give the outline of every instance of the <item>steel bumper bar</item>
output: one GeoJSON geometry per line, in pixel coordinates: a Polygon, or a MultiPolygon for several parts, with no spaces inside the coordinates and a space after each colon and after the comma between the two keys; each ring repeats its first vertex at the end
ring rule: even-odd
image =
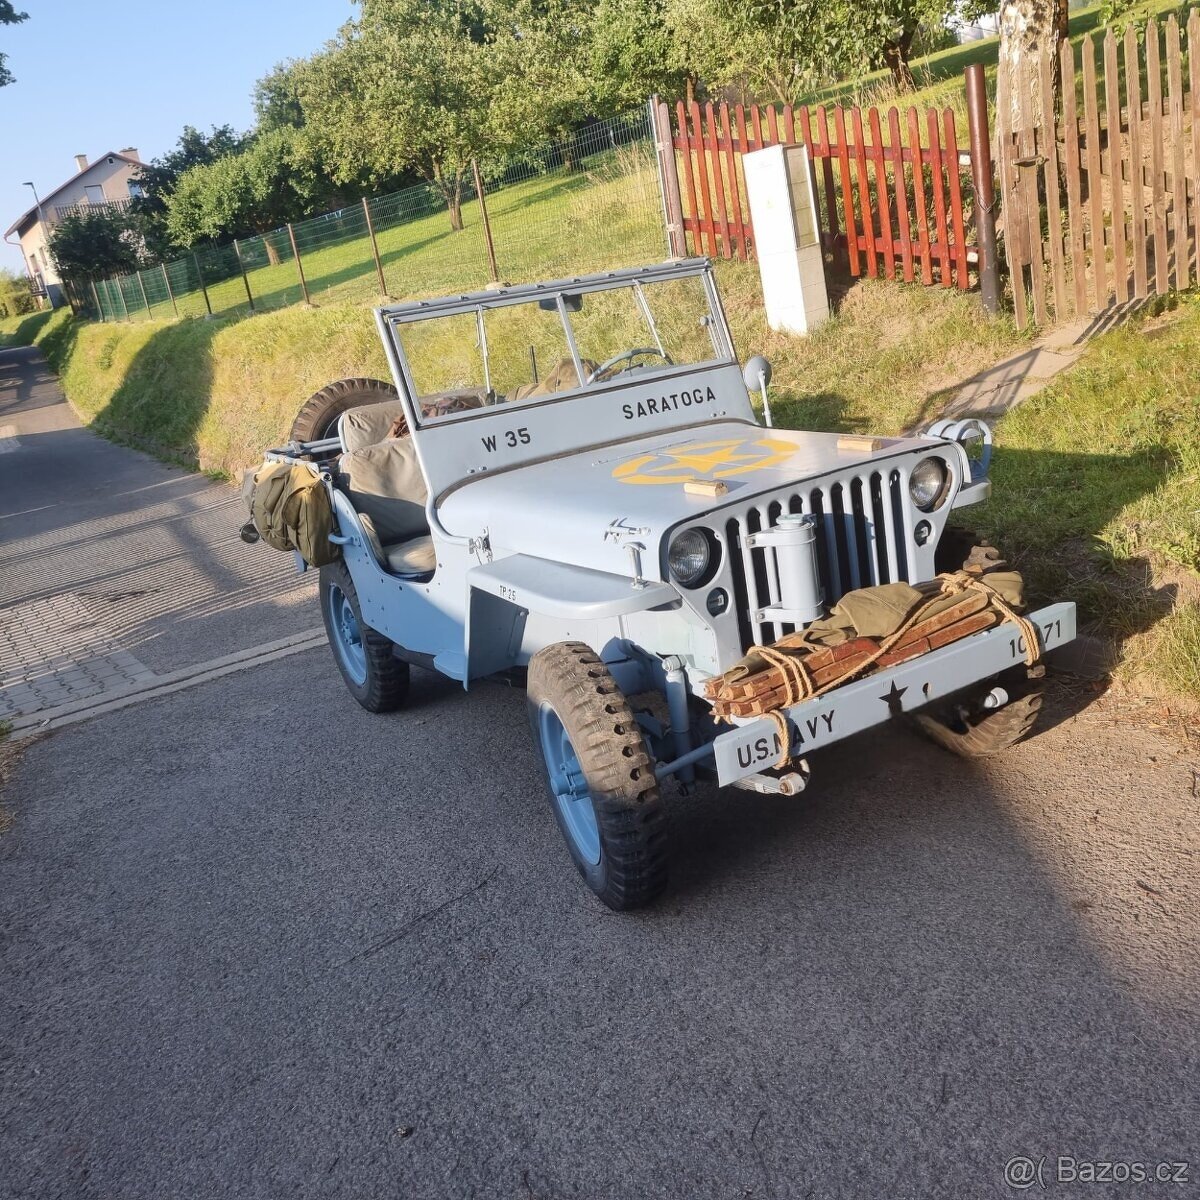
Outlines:
{"type": "MultiPolygon", "coordinates": [[[[912,711],[1026,661],[1026,645],[1016,625],[1006,623],[889,669],[784,710],[791,727],[793,754],[800,755],[881,724],[899,713],[912,711]]],[[[736,728],[718,736],[712,744],[721,786],[760,772],[776,764],[780,751],[779,730],[770,718],[742,718],[736,728]]],[[[1043,653],[1076,638],[1076,611],[1074,603],[1059,602],[1027,615],[1039,633],[1043,653]]]]}

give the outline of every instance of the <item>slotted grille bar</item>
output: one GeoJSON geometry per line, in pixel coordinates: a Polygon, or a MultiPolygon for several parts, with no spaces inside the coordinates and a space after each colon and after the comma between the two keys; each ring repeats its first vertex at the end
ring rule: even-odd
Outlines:
{"type": "Polygon", "coordinates": [[[906,493],[908,471],[888,469],[843,477],[792,495],[752,505],[730,515],[725,527],[731,550],[738,557],[734,577],[735,601],[742,618],[743,637],[748,633],[754,644],[768,644],[792,628],[757,619],[761,611],[780,601],[780,581],[774,552],[766,547],[751,550],[746,535],[774,527],[782,511],[814,514],[819,520],[818,549],[826,603],[832,605],[849,589],[905,579],[907,571],[907,540],[911,535],[909,514],[903,500],[906,493]]]}

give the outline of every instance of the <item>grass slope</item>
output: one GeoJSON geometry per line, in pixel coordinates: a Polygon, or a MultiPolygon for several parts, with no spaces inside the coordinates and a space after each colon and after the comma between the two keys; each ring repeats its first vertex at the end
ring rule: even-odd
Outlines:
{"type": "MultiPolygon", "coordinates": [[[[347,305],[308,309],[296,307],[240,319],[157,321],[111,325],[75,323],[64,313],[0,323],[0,337],[41,345],[79,416],[107,435],[206,470],[232,475],[259,458],[262,448],[283,438],[305,398],[333,379],[356,376],[389,377],[370,309],[347,305]]],[[[820,429],[869,429],[887,434],[934,417],[946,387],[1008,353],[1021,341],[1009,322],[987,320],[975,296],[949,290],[865,280],[843,297],[838,315],[810,338],[773,333],[765,323],[756,266],[724,261],[716,267],[739,354],[765,353],[774,365],[773,412],[779,424],[820,429]]]]}
{"type": "Polygon", "coordinates": [[[1200,701],[1200,412],[1200,297],[1185,298],[1180,311],[1162,321],[1136,323],[1096,340],[1078,366],[1000,422],[993,471],[994,499],[963,517],[1005,548],[1041,599],[1069,597],[1078,601],[1084,620],[1122,644],[1126,676],[1147,676],[1168,690],[1200,701]]]}

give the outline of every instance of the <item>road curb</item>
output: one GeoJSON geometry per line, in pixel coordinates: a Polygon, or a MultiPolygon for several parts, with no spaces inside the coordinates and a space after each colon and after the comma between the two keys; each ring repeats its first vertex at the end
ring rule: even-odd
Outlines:
{"type": "Polygon", "coordinates": [[[10,738],[14,740],[53,730],[149,700],[160,698],[212,680],[321,646],[326,641],[323,626],[168,673],[108,694],[101,698],[77,701],[18,718],[11,723],[10,738]]]}

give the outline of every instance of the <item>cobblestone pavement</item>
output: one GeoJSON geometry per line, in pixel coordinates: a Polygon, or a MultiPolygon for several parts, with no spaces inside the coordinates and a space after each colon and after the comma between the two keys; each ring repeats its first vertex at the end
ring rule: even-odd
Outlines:
{"type": "Polygon", "coordinates": [[[311,579],[294,574],[289,559],[261,546],[246,546],[236,532],[244,519],[237,490],[105,441],[79,425],[37,351],[24,348],[0,352],[0,653],[0,721],[26,717],[91,698],[100,700],[184,668],[310,629],[317,622],[311,579]]]}
{"type": "Polygon", "coordinates": [[[2,720],[50,709],[73,701],[101,695],[107,690],[153,679],[155,674],[128,651],[119,648],[78,594],[66,593],[0,610],[0,716],[2,720]]]}

